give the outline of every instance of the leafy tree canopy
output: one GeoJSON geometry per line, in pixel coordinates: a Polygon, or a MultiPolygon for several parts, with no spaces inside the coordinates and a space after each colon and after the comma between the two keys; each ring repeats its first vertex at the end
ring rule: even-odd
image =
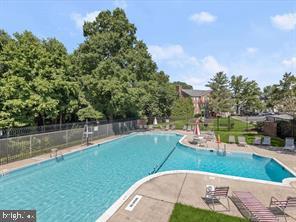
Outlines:
{"type": "Polygon", "coordinates": [[[174,85],[178,85],[182,87],[184,89],[192,89],[194,88],[190,85],[184,82],[178,81],[173,82],[174,85]]]}
{"type": "Polygon", "coordinates": [[[140,116],[144,115],[149,117],[156,116],[164,116],[169,115],[171,105],[174,100],[168,77],[162,72],[158,72],[156,64],[153,62],[151,57],[144,42],[137,39],[135,26],[129,22],[123,10],[121,9],[116,9],[113,11],[104,11],[99,14],[95,21],[85,23],[83,28],[84,32],[85,40],[74,53],[72,60],[72,71],[82,84],[82,88],[91,104],[99,111],[103,113],[108,119],[140,116]]]}
{"type": "Polygon", "coordinates": [[[184,118],[188,119],[193,118],[194,112],[194,107],[191,98],[186,98],[182,97],[178,99],[174,102],[172,109],[172,117],[178,119],[184,119],[184,118]]]}

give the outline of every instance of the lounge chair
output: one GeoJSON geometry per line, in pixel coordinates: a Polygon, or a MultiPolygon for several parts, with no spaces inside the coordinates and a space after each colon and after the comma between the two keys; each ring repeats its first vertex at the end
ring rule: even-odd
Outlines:
{"type": "Polygon", "coordinates": [[[273,197],[271,197],[269,208],[270,211],[277,217],[282,217],[282,215],[285,219],[286,222],[287,220],[286,216],[287,217],[288,216],[285,211],[286,211],[287,208],[296,208],[296,197],[287,197],[287,199],[285,200],[278,200],[277,198],[273,197]]]}
{"type": "Polygon", "coordinates": [[[149,127],[146,125],[144,125],[143,128],[146,129],[149,127]]]}
{"type": "Polygon", "coordinates": [[[252,221],[265,222],[276,222],[278,221],[276,217],[271,211],[271,210],[267,208],[249,192],[237,191],[233,193],[232,199],[234,203],[238,208],[241,212],[243,212],[248,211],[243,215],[252,221]]]}
{"type": "Polygon", "coordinates": [[[262,145],[269,146],[271,145],[271,138],[268,136],[264,136],[263,139],[262,145]]]}
{"type": "Polygon", "coordinates": [[[184,132],[185,131],[187,130],[187,126],[185,124],[183,127],[184,132]]]}
{"type": "Polygon", "coordinates": [[[165,129],[166,131],[170,129],[170,126],[168,125],[166,125],[165,129]]]}
{"type": "Polygon", "coordinates": [[[295,150],[294,138],[286,138],[285,141],[285,146],[283,148],[284,150],[293,151],[295,150]]]}
{"type": "Polygon", "coordinates": [[[139,127],[139,129],[143,129],[143,125],[140,124],[139,127]]]}
{"type": "Polygon", "coordinates": [[[171,130],[175,130],[176,126],[175,125],[171,125],[171,130]]]}
{"type": "Polygon", "coordinates": [[[148,125],[148,129],[151,130],[153,129],[153,125],[148,125]]]}
{"type": "Polygon", "coordinates": [[[192,140],[189,141],[190,144],[194,144],[194,145],[198,144],[199,141],[198,138],[194,137],[193,136],[192,140]]]}
{"type": "Polygon", "coordinates": [[[242,136],[238,136],[238,144],[242,146],[246,146],[247,144],[245,139],[246,138],[242,136]]]}
{"type": "Polygon", "coordinates": [[[192,131],[192,127],[193,126],[189,125],[188,124],[187,131],[192,131]]]}
{"type": "Polygon", "coordinates": [[[235,136],[230,135],[229,138],[228,142],[231,143],[236,143],[235,138],[235,136]]]}
{"type": "Polygon", "coordinates": [[[212,185],[207,185],[206,190],[205,197],[203,198],[204,200],[209,206],[209,208],[211,203],[213,207],[213,210],[215,210],[215,204],[217,204],[217,203],[222,205],[228,210],[230,210],[229,199],[228,197],[229,187],[215,187],[212,185]],[[220,200],[222,199],[226,199],[227,201],[227,207],[222,204],[220,200]]]}
{"type": "Polygon", "coordinates": [[[253,144],[256,145],[261,145],[261,137],[259,136],[255,136],[253,144]]]}

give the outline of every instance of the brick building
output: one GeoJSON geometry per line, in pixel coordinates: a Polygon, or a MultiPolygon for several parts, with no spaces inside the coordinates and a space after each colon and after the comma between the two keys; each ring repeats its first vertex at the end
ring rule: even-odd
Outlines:
{"type": "Polygon", "coordinates": [[[190,97],[194,106],[194,114],[203,114],[207,116],[208,116],[208,99],[211,92],[211,90],[201,90],[187,89],[183,89],[182,86],[179,85],[175,87],[177,91],[179,96],[182,97],[190,97]]]}

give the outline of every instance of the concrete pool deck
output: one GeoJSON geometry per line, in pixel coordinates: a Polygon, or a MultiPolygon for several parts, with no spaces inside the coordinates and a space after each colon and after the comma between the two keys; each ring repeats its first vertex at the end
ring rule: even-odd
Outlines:
{"type": "MultiPolygon", "coordinates": [[[[176,173],[178,174],[165,175],[157,177],[141,185],[120,208],[107,222],[168,222],[175,203],[180,203],[203,209],[210,209],[208,205],[204,202],[202,198],[205,194],[205,188],[208,184],[216,186],[230,186],[230,196],[233,191],[251,191],[265,206],[269,206],[270,197],[274,196],[280,199],[286,199],[287,196],[296,196],[296,191],[293,187],[272,185],[253,182],[241,181],[225,178],[205,175],[194,173],[176,173]],[[141,199],[132,211],[125,210],[126,207],[136,195],[144,196],[141,199]]],[[[230,211],[225,211],[225,208],[221,205],[216,205],[216,211],[230,215],[242,217],[240,213],[232,202],[230,201],[230,211]]],[[[294,218],[296,217],[296,211],[291,210],[286,212],[294,218]]],[[[223,204],[227,205],[227,201],[221,200],[223,204]]],[[[288,221],[296,221],[289,217],[288,217],[288,221]]]]}
{"type": "MultiPolygon", "coordinates": [[[[20,160],[6,164],[2,165],[0,165],[0,174],[3,170],[7,170],[9,172],[16,169],[21,168],[25,166],[33,164],[50,159],[50,153],[46,153],[41,155],[36,156],[26,159],[20,160]]],[[[115,136],[111,136],[104,138],[100,139],[91,141],[89,145],[88,146],[79,144],[80,145],[77,145],[61,149],[58,150],[58,155],[62,154],[63,155],[67,154],[68,153],[77,151],[81,151],[85,149],[93,144],[97,144],[106,142],[120,137],[125,136],[126,135],[113,135],[115,136]]]]}
{"type": "MultiPolygon", "coordinates": [[[[168,221],[174,206],[177,202],[205,209],[209,209],[202,199],[205,192],[205,186],[209,184],[217,186],[230,186],[230,192],[234,191],[243,190],[251,191],[258,199],[268,206],[271,195],[281,199],[286,199],[287,196],[296,196],[296,181],[292,182],[288,185],[284,186],[273,184],[269,184],[226,178],[220,176],[206,175],[197,172],[193,173],[187,173],[179,173],[159,176],[144,183],[133,192],[131,196],[127,199],[108,221],[117,222],[131,221],[135,222],[168,221]],[[139,195],[143,196],[132,212],[128,211],[124,209],[135,195],[139,195]]],[[[241,147],[235,144],[226,144],[226,152],[237,151],[255,153],[265,156],[275,158],[282,163],[288,168],[295,172],[296,170],[296,153],[283,153],[278,149],[274,150],[253,146],[241,147]]],[[[49,153],[42,155],[14,162],[0,166],[0,172],[5,169],[9,171],[42,161],[49,159],[49,153]]],[[[192,139],[192,132],[188,132],[176,130],[174,131],[164,131],[167,133],[177,133],[187,135],[182,142],[186,145],[194,148],[196,147],[188,142],[192,139]]],[[[79,145],[59,150],[59,154],[64,154],[85,149],[86,145],[79,145]]],[[[222,213],[233,215],[242,216],[230,200],[230,211],[222,213]]],[[[122,135],[99,139],[91,142],[92,144],[103,143],[107,141],[121,137],[122,135]]],[[[207,142],[206,147],[216,149],[218,145],[214,142],[207,142]]],[[[296,212],[288,212],[296,219],[296,212]]],[[[287,221],[293,221],[290,217],[287,221]]],[[[223,147],[224,143],[219,145],[223,147]]]]}

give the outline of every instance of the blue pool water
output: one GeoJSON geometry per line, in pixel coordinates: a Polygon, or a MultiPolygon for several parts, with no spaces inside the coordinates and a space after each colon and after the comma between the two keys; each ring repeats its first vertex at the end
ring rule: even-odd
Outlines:
{"type": "Polygon", "coordinates": [[[169,153],[176,147],[168,159],[158,171],[177,170],[197,170],[222,174],[279,182],[288,177],[294,176],[277,163],[270,159],[248,154],[234,153],[220,156],[212,152],[202,150],[196,151],[177,143],[181,137],[175,134],[134,134],[129,136],[90,148],[84,151],[66,155],[63,161],[52,160],[17,171],[0,178],[0,209],[36,209],[39,222],[63,221],[68,222],[94,221],[109,207],[133,184],[138,180],[146,176],[155,168],[160,165],[169,153]]]}

